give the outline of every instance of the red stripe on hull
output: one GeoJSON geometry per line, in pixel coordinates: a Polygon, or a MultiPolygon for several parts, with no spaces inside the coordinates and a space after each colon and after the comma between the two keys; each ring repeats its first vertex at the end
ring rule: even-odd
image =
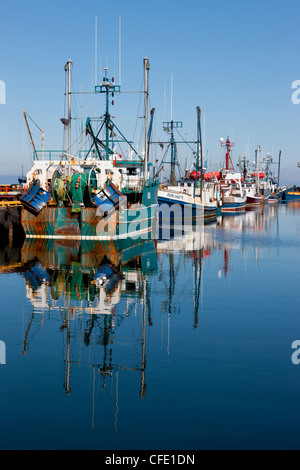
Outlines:
{"type": "Polygon", "coordinates": [[[246,206],[260,206],[262,203],[262,198],[247,197],[246,204],[246,206]]]}

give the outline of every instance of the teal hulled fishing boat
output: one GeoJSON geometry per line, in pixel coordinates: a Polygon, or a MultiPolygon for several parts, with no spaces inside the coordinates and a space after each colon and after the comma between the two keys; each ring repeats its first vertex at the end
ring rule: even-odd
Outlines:
{"type": "Polygon", "coordinates": [[[150,67],[148,59],[144,59],[145,101],[145,141],[144,154],[142,158],[113,122],[109,110],[110,100],[121,88],[108,78],[106,68],[102,86],[95,86],[95,93],[104,93],[106,100],[106,110],[104,116],[97,121],[98,129],[92,127],[93,119],[87,118],[85,132],[91,144],[88,150],[81,149],[76,155],[71,155],[71,61],[66,62],[65,69],[68,76],[68,117],[62,120],[68,135],[68,148],[64,151],[36,151],[34,146],[34,165],[27,174],[28,190],[19,198],[25,208],[22,212],[22,224],[27,238],[32,238],[106,240],[131,237],[138,237],[151,231],[157,205],[158,179],[149,177],[148,148],[148,76],[150,67]],[[129,147],[128,157],[116,152],[116,142],[123,142],[129,147]]]}

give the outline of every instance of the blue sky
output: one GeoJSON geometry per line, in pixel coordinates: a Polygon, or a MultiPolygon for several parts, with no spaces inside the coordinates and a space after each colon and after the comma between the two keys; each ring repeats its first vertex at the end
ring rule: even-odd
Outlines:
{"type": "MultiPolygon", "coordinates": [[[[0,175],[19,175],[23,161],[27,171],[31,165],[31,154],[22,114],[23,108],[45,132],[45,147],[59,149],[63,147],[63,129],[60,120],[64,113],[65,62],[70,58],[73,63],[73,83],[75,91],[90,91],[94,80],[95,34],[95,16],[97,16],[98,82],[101,77],[100,66],[109,66],[111,75],[118,77],[119,43],[119,15],[122,23],[122,90],[141,90],[143,75],[143,59],[146,55],[150,61],[150,106],[156,108],[153,132],[154,139],[167,139],[162,130],[162,120],[170,118],[170,82],[173,73],[173,119],[183,122],[182,135],[186,138],[195,139],[195,106],[202,108],[202,127],[209,164],[214,168],[225,158],[218,139],[228,136],[236,143],[233,155],[234,162],[246,151],[252,161],[257,144],[262,145],[264,154],[271,153],[277,162],[279,150],[282,149],[282,182],[300,184],[300,170],[296,167],[300,157],[299,133],[300,127],[300,106],[292,103],[292,81],[300,80],[299,41],[299,21],[300,5],[298,0],[204,1],[153,0],[149,2],[132,0],[108,2],[100,1],[11,1],[1,5],[0,26],[0,79],[6,83],[6,104],[0,104],[0,175]]],[[[116,95],[113,113],[119,126],[129,138],[133,137],[136,121],[138,115],[139,95],[116,95]]],[[[103,98],[85,95],[83,99],[83,116],[103,113],[103,98]]],[[[32,129],[37,147],[42,143],[40,133],[33,125],[32,129]]],[[[181,165],[185,166],[187,148],[180,146],[181,165]]],[[[80,116],[80,95],[76,95],[76,108],[80,116]]],[[[160,153],[155,149],[153,158],[160,158],[160,153]]]]}

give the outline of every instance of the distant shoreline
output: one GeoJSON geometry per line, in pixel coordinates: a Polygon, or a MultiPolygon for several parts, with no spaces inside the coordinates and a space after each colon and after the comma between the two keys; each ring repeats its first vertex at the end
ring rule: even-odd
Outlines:
{"type": "Polygon", "coordinates": [[[0,184],[16,184],[18,183],[18,179],[21,175],[21,174],[19,175],[0,175],[0,184]]]}

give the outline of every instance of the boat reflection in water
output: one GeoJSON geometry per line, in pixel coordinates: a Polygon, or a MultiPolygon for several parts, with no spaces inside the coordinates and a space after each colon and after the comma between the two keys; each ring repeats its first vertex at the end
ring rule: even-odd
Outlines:
{"type": "Polygon", "coordinates": [[[155,257],[151,256],[155,249],[153,240],[137,243],[132,241],[108,242],[77,242],[69,244],[47,240],[27,240],[22,249],[22,265],[34,264],[30,270],[23,273],[27,281],[27,297],[31,300],[33,307],[42,310],[60,310],[64,308],[70,309],[73,314],[77,315],[83,312],[93,314],[113,314],[115,307],[119,302],[123,291],[129,287],[138,294],[141,288],[139,284],[141,276],[133,276],[133,270],[127,267],[140,267],[140,273],[146,273],[148,268],[152,269],[155,262],[155,257]]]}
{"type": "Polygon", "coordinates": [[[233,268],[231,261],[231,252],[238,250],[245,263],[244,269],[247,269],[247,261],[251,256],[250,254],[252,250],[256,266],[258,268],[258,260],[268,253],[270,257],[270,251],[276,242],[273,234],[279,235],[279,211],[285,208],[279,209],[278,205],[273,205],[265,206],[263,205],[259,207],[246,208],[246,212],[240,217],[235,216],[219,218],[215,226],[214,236],[218,243],[218,249],[223,251],[223,263],[218,272],[219,279],[224,275],[225,279],[233,268]]]}
{"type": "MultiPolygon", "coordinates": [[[[196,391],[202,387],[195,382],[195,365],[205,364],[216,336],[222,341],[224,329],[241,328],[239,307],[226,304],[227,295],[236,295],[236,286],[248,286],[246,273],[255,280],[260,273],[258,264],[248,261],[263,259],[264,253],[277,246],[278,211],[285,209],[280,204],[250,210],[238,216],[220,217],[201,231],[192,232],[171,239],[74,242],[32,239],[26,240],[21,250],[12,251],[11,263],[4,264],[10,252],[0,253],[2,272],[16,272],[25,279],[27,300],[22,313],[23,327],[22,345],[18,346],[17,354],[24,353],[22,365],[29,375],[30,386],[38,386],[42,370],[48,391],[63,384],[63,391],[58,394],[59,409],[57,419],[68,398],[66,409],[77,420],[79,412],[87,414],[88,426],[82,428],[85,432],[92,422],[91,428],[106,444],[118,438],[115,448],[128,438],[131,442],[132,434],[143,421],[155,435],[158,425],[152,410],[157,410],[157,416],[166,412],[172,417],[178,404],[189,397],[187,387],[198,398],[196,391]],[[177,392],[179,374],[188,382],[177,392]]],[[[77,421],[72,421],[75,430],[79,428],[77,421]]]]}
{"type": "Polygon", "coordinates": [[[295,212],[296,211],[300,209],[300,201],[299,199],[297,200],[288,200],[286,203],[286,205],[290,211],[292,208],[295,212]]]}
{"type": "Polygon", "coordinates": [[[146,285],[148,276],[157,271],[157,264],[154,241],[150,240],[140,241],[124,240],[117,242],[62,242],[30,239],[25,241],[22,251],[22,274],[26,280],[26,295],[32,305],[32,313],[25,332],[23,354],[27,352],[38,328],[47,319],[61,320],[60,330],[64,336],[64,360],[65,368],[64,387],[67,393],[71,393],[71,365],[87,365],[93,367],[95,375],[96,369],[103,379],[102,387],[106,388],[106,376],[112,376],[113,369],[124,369],[141,371],[140,396],[144,398],[146,389],[145,375],[146,307],[147,302],[146,285]],[[128,316],[134,316],[138,323],[142,322],[142,338],[137,341],[142,343],[141,354],[138,364],[134,363],[124,364],[119,343],[117,347],[117,363],[113,359],[114,334],[128,316]],[[93,346],[96,346],[97,354],[93,357],[93,346]],[[85,354],[82,344],[88,347],[85,354]],[[99,357],[103,358],[99,364],[99,357]]]}
{"type": "Polygon", "coordinates": [[[182,308],[186,315],[185,300],[185,296],[182,296],[182,291],[185,291],[188,297],[192,298],[193,327],[197,329],[199,312],[202,281],[203,257],[212,251],[211,239],[206,240],[205,233],[202,231],[186,233],[183,238],[177,233],[172,239],[168,240],[159,239],[157,243],[157,253],[161,272],[165,263],[166,269],[164,278],[160,273],[159,279],[164,283],[157,288],[157,295],[162,298],[160,311],[161,310],[163,317],[166,313],[168,320],[168,328],[169,330],[171,316],[182,308]],[[182,275],[182,269],[187,270],[184,278],[182,275]]]}

